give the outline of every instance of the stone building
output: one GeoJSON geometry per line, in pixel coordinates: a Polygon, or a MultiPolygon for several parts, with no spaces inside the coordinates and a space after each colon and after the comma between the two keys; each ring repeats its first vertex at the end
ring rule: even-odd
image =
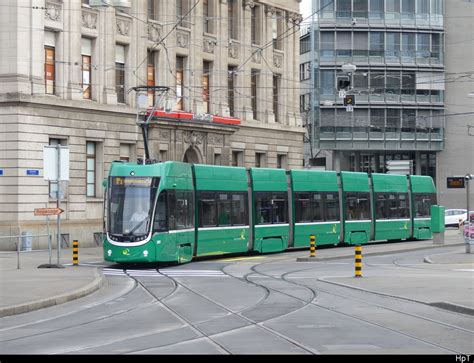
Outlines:
{"type": "MultiPolygon", "coordinates": [[[[298,56],[299,52],[299,1],[201,0],[155,1],[135,0],[128,9],[109,6],[95,7],[93,0],[5,0],[0,7],[0,236],[16,235],[26,230],[38,234],[45,230],[45,217],[34,217],[34,208],[54,207],[56,191],[63,195],[62,229],[65,241],[78,239],[86,245],[98,240],[102,231],[103,193],[102,183],[113,160],[134,160],[143,154],[143,143],[136,122],[135,94],[128,91],[134,86],[157,85],[169,87],[168,98],[162,105],[175,110],[172,117],[157,117],[152,120],[150,135],[151,157],[160,160],[177,160],[208,164],[292,168],[302,168],[304,132],[299,114],[298,56]],[[59,184],[43,180],[43,147],[49,144],[62,144],[70,149],[70,180],[59,184]],[[219,121],[217,116],[234,117],[238,121],[230,125],[219,121]]],[[[17,241],[1,239],[0,249],[12,249],[17,241]]],[[[45,239],[34,239],[33,248],[44,245],[45,239]]],[[[154,95],[148,94],[150,105],[154,95]]]]}

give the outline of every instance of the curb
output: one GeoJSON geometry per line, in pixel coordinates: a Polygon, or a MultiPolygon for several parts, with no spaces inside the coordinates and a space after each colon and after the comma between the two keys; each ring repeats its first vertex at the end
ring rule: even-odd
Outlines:
{"type": "MultiPolygon", "coordinates": [[[[463,246],[465,243],[455,243],[457,244],[441,245],[435,245],[419,247],[402,249],[373,252],[364,252],[363,256],[379,256],[388,254],[392,254],[431,249],[435,248],[446,247],[454,247],[463,246]]],[[[325,260],[337,260],[342,259],[353,258],[354,254],[353,253],[343,256],[339,256],[325,257],[320,255],[316,258],[314,262],[325,260]]],[[[297,257],[297,262],[309,262],[303,259],[309,259],[309,257],[297,257]]],[[[371,245],[365,246],[365,248],[376,245],[371,243],[371,245]]],[[[313,257],[310,261],[313,262],[313,257]]],[[[430,262],[424,261],[428,263],[434,263],[430,262]]]]}
{"type": "Polygon", "coordinates": [[[95,280],[83,287],[76,290],[48,298],[3,308],[0,308],[0,318],[8,316],[20,314],[37,310],[65,303],[88,295],[96,291],[102,287],[106,281],[104,276],[98,269],[94,269],[95,280]]]}

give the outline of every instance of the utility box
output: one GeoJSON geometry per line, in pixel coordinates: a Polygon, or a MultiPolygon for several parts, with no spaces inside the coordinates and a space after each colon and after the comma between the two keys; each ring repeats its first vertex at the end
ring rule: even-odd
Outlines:
{"type": "Polygon", "coordinates": [[[431,227],[433,235],[433,244],[444,244],[445,222],[445,206],[433,205],[431,207],[431,227]]]}
{"type": "Polygon", "coordinates": [[[445,231],[445,206],[433,205],[431,207],[431,228],[433,233],[440,233],[445,231]]]}

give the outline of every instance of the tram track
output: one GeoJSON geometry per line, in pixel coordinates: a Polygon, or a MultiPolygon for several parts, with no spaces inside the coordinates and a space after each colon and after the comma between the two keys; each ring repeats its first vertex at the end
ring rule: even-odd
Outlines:
{"type": "MultiPolygon", "coordinates": [[[[409,316],[446,327],[446,328],[458,330],[466,333],[473,334],[474,331],[466,329],[436,320],[420,316],[416,314],[411,314],[404,311],[392,308],[369,301],[367,299],[355,298],[352,296],[340,294],[319,287],[317,288],[312,288],[306,285],[297,283],[293,281],[290,281],[284,277],[304,270],[299,271],[292,271],[281,275],[281,279],[289,283],[299,286],[305,287],[314,291],[315,296],[318,296],[318,291],[323,293],[341,298],[345,301],[349,299],[369,304],[376,307],[397,313],[409,316]]],[[[446,350],[454,354],[459,354],[461,353],[444,346],[420,338],[413,335],[386,326],[370,320],[361,318],[357,316],[342,312],[339,310],[320,305],[313,301],[308,304],[354,319],[361,321],[365,323],[377,326],[383,329],[388,330],[393,332],[435,347],[446,350]]],[[[254,272],[274,279],[278,279],[273,276],[257,271],[255,265],[252,269],[254,272]]],[[[332,282],[317,280],[321,282],[330,284],[332,282]]],[[[415,301],[405,300],[412,303],[419,303],[415,301]]],[[[300,298],[286,294],[296,299],[300,298]]],[[[342,287],[351,289],[349,287],[344,285],[342,287]]],[[[371,292],[373,294],[383,296],[383,295],[371,292]]],[[[280,291],[280,293],[285,294],[284,292],[280,291]]]]}
{"type": "MultiPolygon", "coordinates": [[[[266,291],[265,296],[254,304],[239,311],[235,311],[199,292],[185,284],[179,281],[174,277],[163,275],[172,280],[175,285],[187,290],[190,292],[228,312],[228,313],[246,321],[249,325],[223,331],[216,334],[208,334],[197,326],[206,322],[209,322],[216,319],[201,322],[197,324],[190,321],[181,315],[174,309],[171,307],[161,299],[160,301],[165,307],[171,311],[180,319],[184,320],[191,327],[200,333],[202,336],[191,340],[196,340],[204,338],[208,339],[225,351],[230,354],[234,354],[236,353],[226,348],[211,336],[225,333],[234,332],[252,326],[259,328],[297,347],[310,354],[317,354],[318,352],[314,349],[305,346],[288,337],[285,336],[270,328],[263,326],[263,323],[274,318],[265,321],[257,322],[245,316],[242,313],[259,305],[268,298],[272,290],[263,286],[257,285],[258,286],[266,291]]],[[[141,282],[137,281],[139,284],[153,296],[155,295],[141,282]]],[[[294,311],[289,312],[289,313],[278,316],[278,318],[294,312],[294,311]]],[[[131,351],[130,354],[135,354],[141,351],[131,351]]],[[[253,283],[249,280],[243,279],[249,283],[253,283]]],[[[304,307],[304,306],[297,309],[298,310],[304,307]]],[[[232,277],[232,275],[227,275],[232,277]]]]}

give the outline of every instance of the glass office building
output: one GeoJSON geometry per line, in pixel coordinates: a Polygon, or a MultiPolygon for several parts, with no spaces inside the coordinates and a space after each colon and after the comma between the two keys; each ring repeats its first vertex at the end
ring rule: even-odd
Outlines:
{"type": "Polygon", "coordinates": [[[313,126],[313,150],[330,150],[331,157],[324,156],[327,160],[310,160],[313,165],[325,165],[329,169],[380,172],[386,172],[386,160],[413,160],[415,174],[426,174],[436,177],[436,152],[443,150],[445,125],[444,110],[445,75],[443,54],[444,46],[444,0],[313,0],[313,12],[320,10],[317,21],[313,23],[309,31],[300,37],[300,80],[307,85],[302,87],[300,100],[301,110],[308,110],[313,103],[315,107],[308,113],[313,126]],[[345,92],[355,97],[355,106],[348,112],[339,93],[338,81],[348,76],[351,84],[345,92]],[[355,65],[355,71],[343,73],[343,65],[355,65]],[[311,85],[310,69],[316,69],[314,85],[311,85]],[[314,45],[310,44],[312,31],[314,35],[314,45]]]}

